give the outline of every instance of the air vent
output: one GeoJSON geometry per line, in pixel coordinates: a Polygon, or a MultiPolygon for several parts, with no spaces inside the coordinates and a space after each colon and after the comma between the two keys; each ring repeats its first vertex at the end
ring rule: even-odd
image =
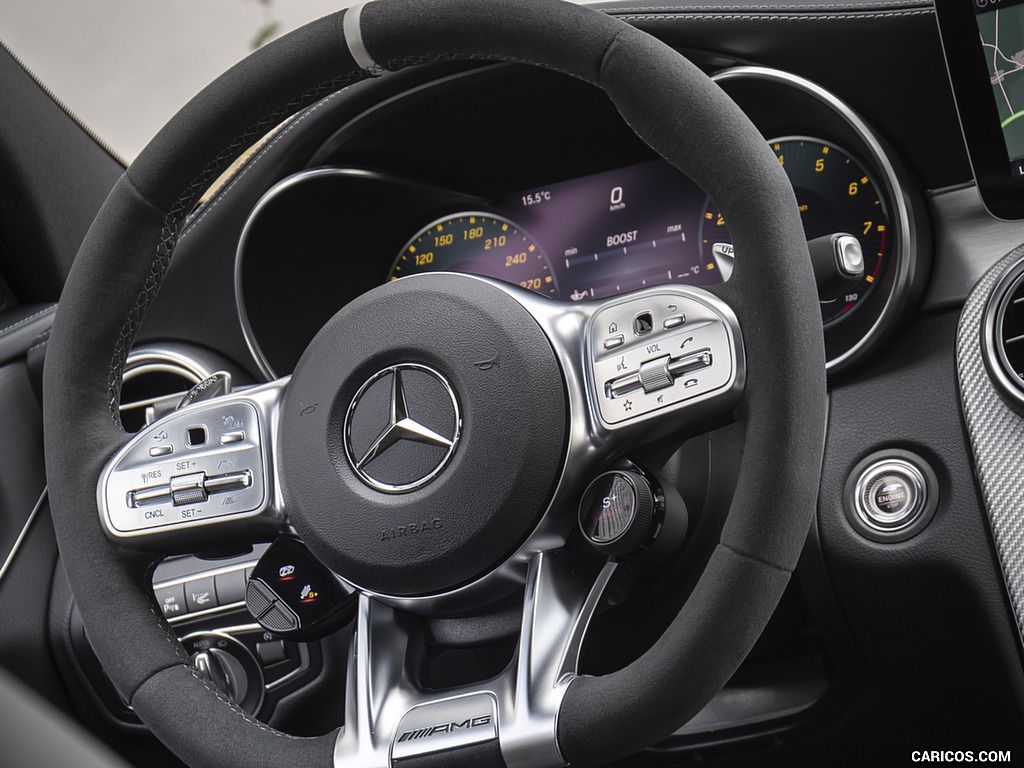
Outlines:
{"type": "Polygon", "coordinates": [[[1024,405],[1024,261],[1016,265],[999,280],[989,300],[984,319],[983,349],[985,361],[990,374],[1002,392],[1016,402],[1024,405]]]}
{"type": "Polygon", "coordinates": [[[138,349],[129,355],[122,383],[120,413],[123,426],[127,432],[134,433],[164,414],[172,411],[192,386],[219,369],[201,358],[208,356],[199,351],[195,353],[179,344],[160,348],[152,347],[138,349]]]}

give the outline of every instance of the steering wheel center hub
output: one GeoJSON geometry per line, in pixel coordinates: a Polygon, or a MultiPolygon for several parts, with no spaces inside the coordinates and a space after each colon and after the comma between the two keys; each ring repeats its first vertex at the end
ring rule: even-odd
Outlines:
{"type": "Polygon", "coordinates": [[[450,383],[441,373],[427,366],[413,363],[391,365],[373,375],[358,391],[349,406],[345,419],[345,449],[349,464],[359,477],[372,488],[389,493],[417,491],[431,481],[445,468],[455,452],[461,436],[462,421],[457,399],[450,383]]]}
{"type": "Polygon", "coordinates": [[[561,473],[566,449],[566,392],[561,370],[545,334],[527,310],[502,289],[475,278],[453,275],[423,275],[396,281],[361,297],[336,314],[309,346],[297,366],[283,403],[279,465],[288,513],[306,544],[325,564],[366,591],[402,597],[444,593],[479,578],[503,563],[536,528],[561,473]]]}

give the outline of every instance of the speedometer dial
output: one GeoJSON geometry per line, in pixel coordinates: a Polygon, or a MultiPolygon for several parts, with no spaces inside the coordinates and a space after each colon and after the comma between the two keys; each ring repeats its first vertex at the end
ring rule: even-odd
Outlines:
{"type": "Polygon", "coordinates": [[[557,296],[557,284],[546,255],[534,239],[511,220],[485,213],[468,212],[433,222],[407,243],[400,253],[389,275],[390,280],[425,272],[448,271],[486,276],[512,283],[544,295],[557,296]]]}
{"type": "MultiPolygon", "coordinates": [[[[770,144],[785,170],[794,188],[806,236],[810,240],[820,236],[841,232],[855,235],[860,241],[865,261],[865,275],[860,281],[848,285],[840,294],[821,297],[822,318],[826,328],[841,321],[863,304],[877,283],[889,257],[889,213],[878,186],[861,164],[836,146],[806,136],[775,139],[770,144]]],[[[709,199],[702,217],[701,242],[705,257],[719,259],[731,257],[730,239],[722,216],[709,199]]]]}

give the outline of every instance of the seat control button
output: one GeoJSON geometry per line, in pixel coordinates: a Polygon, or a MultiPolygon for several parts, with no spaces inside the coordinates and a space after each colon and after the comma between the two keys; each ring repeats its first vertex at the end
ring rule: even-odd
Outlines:
{"type": "Polygon", "coordinates": [[[210,576],[186,582],[184,586],[186,603],[191,612],[208,610],[219,606],[215,586],[214,577],[210,576]]]}

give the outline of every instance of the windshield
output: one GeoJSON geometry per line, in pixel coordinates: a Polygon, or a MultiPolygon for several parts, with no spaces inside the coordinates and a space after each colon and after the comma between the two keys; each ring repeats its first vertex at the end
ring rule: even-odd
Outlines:
{"type": "Polygon", "coordinates": [[[294,28],[349,4],[343,0],[96,0],[82,2],[63,0],[3,0],[0,4],[0,40],[75,116],[129,163],[160,128],[189,99],[216,76],[260,45],[294,28]]]}

